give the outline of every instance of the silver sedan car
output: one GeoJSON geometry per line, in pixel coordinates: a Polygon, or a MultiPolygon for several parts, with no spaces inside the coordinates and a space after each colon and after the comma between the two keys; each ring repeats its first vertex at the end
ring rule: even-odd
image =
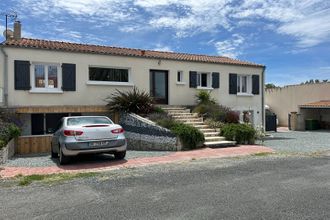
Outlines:
{"type": "Polygon", "coordinates": [[[51,146],[51,154],[52,158],[59,158],[60,164],[66,164],[71,156],[75,156],[79,154],[96,153],[107,153],[114,154],[116,159],[123,159],[126,154],[127,142],[125,137],[123,128],[119,125],[113,123],[108,117],[102,116],[79,116],[75,117],[66,117],[62,118],[53,135],[51,146]]]}

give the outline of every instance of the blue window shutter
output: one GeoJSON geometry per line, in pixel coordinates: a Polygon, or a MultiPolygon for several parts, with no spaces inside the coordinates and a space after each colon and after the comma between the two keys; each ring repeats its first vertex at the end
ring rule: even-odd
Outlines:
{"type": "Polygon", "coordinates": [[[252,94],[260,94],[260,76],[258,75],[252,75],[252,94]]]}
{"type": "Polygon", "coordinates": [[[219,88],[220,82],[220,74],[217,72],[213,72],[212,75],[212,88],[219,88]]]}
{"type": "Polygon", "coordinates": [[[237,74],[231,73],[229,75],[229,94],[237,94],[237,74]]]}
{"type": "Polygon", "coordinates": [[[195,71],[190,71],[189,74],[189,87],[192,88],[197,88],[197,72],[195,71]]]}
{"type": "Polygon", "coordinates": [[[15,60],[14,63],[14,84],[15,90],[29,90],[31,89],[30,78],[30,62],[28,61],[15,60]]]}
{"type": "Polygon", "coordinates": [[[62,90],[65,91],[76,91],[76,65],[74,64],[63,63],[62,66],[62,90]]]}

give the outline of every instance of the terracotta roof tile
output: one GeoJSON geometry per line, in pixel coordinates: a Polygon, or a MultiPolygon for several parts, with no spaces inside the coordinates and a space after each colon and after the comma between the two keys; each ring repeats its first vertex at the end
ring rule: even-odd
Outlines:
{"type": "Polygon", "coordinates": [[[298,105],[302,108],[330,108],[330,100],[321,100],[321,101],[309,103],[301,105],[298,105]]]}
{"type": "Polygon", "coordinates": [[[10,39],[2,43],[3,46],[11,47],[26,48],[30,48],[51,50],[55,50],[73,52],[87,53],[102,54],[122,56],[128,56],[162,59],[197,62],[210,63],[214,63],[234,65],[238,65],[258,67],[264,67],[264,65],[254,63],[230,58],[222,56],[213,56],[192,54],[169,52],[155,51],[138,49],[126,48],[107,46],[96,45],[82,44],[66,42],[45,40],[35,39],[23,38],[19,40],[10,39]]]}

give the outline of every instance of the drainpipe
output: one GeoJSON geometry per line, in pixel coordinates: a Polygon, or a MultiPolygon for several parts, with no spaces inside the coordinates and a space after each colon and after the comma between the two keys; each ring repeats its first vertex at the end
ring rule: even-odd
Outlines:
{"type": "Polygon", "coordinates": [[[4,106],[7,107],[8,107],[8,55],[5,51],[2,45],[1,47],[0,45],[1,51],[3,53],[4,57],[3,77],[4,97],[4,106]]]}
{"type": "Polygon", "coordinates": [[[265,130],[265,94],[264,96],[265,92],[265,72],[266,66],[264,66],[262,72],[262,124],[264,132],[265,130]]]}

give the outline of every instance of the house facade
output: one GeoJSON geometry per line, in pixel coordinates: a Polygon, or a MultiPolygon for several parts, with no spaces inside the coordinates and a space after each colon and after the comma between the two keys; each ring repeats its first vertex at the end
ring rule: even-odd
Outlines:
{"type": "Polygon", "coordinates": [[[0,105],[14,109],[21,117],[24,122],[23,129],[23,135],[37,135],[49,133],[59,118],[68,115],[106,114],[105,99],[118,90],[129,90],[135,87],[149,92],[158,104],[173,105],[195,105],[195,94],[200,90],[211,91],[212,96],[219,104],[230,107],[241,114],[249,112],[252,124],[260,126],[264,124],[264,98],[263,91],[265,66],[248,62],[223,57],[143,50],[52,41],[22,38],[15,35],[1,44],[0,61],[0,96],[0,105]]]}

